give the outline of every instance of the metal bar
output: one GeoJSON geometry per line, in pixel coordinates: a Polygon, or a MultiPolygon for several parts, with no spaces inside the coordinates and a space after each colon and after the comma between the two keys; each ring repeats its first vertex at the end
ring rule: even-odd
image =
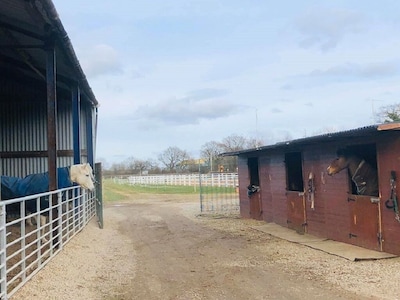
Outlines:
{"type": "Polygon", "coordinates": [[[62,249],[63,247],[63,239],[62,222],[62,193],[60,192],[56,195],[58,195],[58,216],[59,216],[57,224],[57,230],[59,237],[60,235],[59,242],[59,248],[62,249]]]}
{"type": "Polygon", "coordinates": [[[76,84],[72,89],[72,101],[73,123],[73,144],[74,160],[74,164],[78,164],[81,163],[81,153],[80,132],[81,128],[80,124],[80,113],[81,105],[80,100],[81,97],[80,92],[80,88],[78,84],[76,84]]]}
{"type": "MultiPolygon", "coordinates": [[[[59,213],[60,217],[55,220],[53,228],[51,222],[44,224],[46,228],[50,226],[50,230],[46,234],[51,236],[53,232],[58,232],[53,237],[59,240],[58,244],[52,245],[51,240],[46,243],[42,243],[41,239],[45,236],[40,233],[43,227],[40,223],[40,214],[48,212],[52,215],[53,209],[62,209],[62,205],[66,203],[62,201],[61,193],[71,191],[80,190],[80,187],[75,186],[66,189],[39,194],[16,199],[6,200],[0,202],[0,293],[0,299],[8,299],[43,267],[61,250],[60,245],[64,245],[70,240],[88,223],[91,218],[95,216],[95,210],[90,208],[95,206],[95,197],[94,193],[87,194],[83,193],[77,197],[81,203],[80,210],[76,212],[78,217],[76,229],[70,236],[65,236],[60,232],[66,232],[71,224],[62,222],[62,212],[59,213]],[[38,224],[35,230],[26,230],[26,235],[22,235],[6,245],[6,229],[11,230],[20,224],[17,223],[26,222],[25,210],[23,201],[35,201],[38,208],[36,213],[31,215],[36,215],[38,224]],[[16,203],[20,205],[20,218],[7,222],[5,212],[5,206],[16,203]],[[40,197],[47,197],[51,198],[53,194],[57,195],[58,203],[55,207],[51,206],[47,209],[40,210],[40,197]],[[6,255],[7,248],[18,246],[21,248],[6,255]],[[16,260],[14,264],[6,268],[7,263],[16,260]],[[27,241],[32,238],[35,239],[29,243],[27,241]],[[82,200],[87,197],[86,201],[82,200]]],[[[73,214],[76,210],[72,209],[68,212],[73,214]]],[[[73,202],[74,198],[69,199],[73,202]]]]}
{"type": "Polygon", "coordinates": [[[86,109],[87,117],[86,126],[87,146],[87,160],[94,169],[94,149],[93,130],[93,109],[90,108],[92,107],[87,106],[87,111],[86,109]]]}
{"type": "Polygon", "coordinates": [[[104,224],[103,219],[103,207],[102,186],[102,167],[101,163],[96,163],[95,168],[95,177],[97,182],[96,185],[96,214],[98,219],[98,223],[100,228],[103,229],[104,224]]]}
{"type": "Polygon", "coordinates": [[[0,275],[1,281],[0,285],[1,297],[2,299],[5,292],[6,294],[7,284],[7,267],[6,260],[7,256],[6,247],[6,206],[4,205],[0,205],[0,275]]]}
{"type": "MultiPolygon", "coordinates": [[[[21,245],[22,252],[21,253],[21,257],[22,263],[21,268],[23,273],[22,274],[22,280],[23,282],[26,278],[26,238],[25,240],[26,232],[26,228],[25,226],[26,222],[25,218],[22,218],[20,224],[21,245]]],[[[20,211],[20,215],[21,217],[25,217],[26,212],[25,205],[25,201],[21,201],[20,211]]]]}

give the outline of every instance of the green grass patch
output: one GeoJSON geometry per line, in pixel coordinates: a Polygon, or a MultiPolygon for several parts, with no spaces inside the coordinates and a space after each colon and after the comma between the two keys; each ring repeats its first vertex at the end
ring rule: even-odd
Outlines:
{"type": "MultiPolygon", "coordinates": [[[[103,195],[104,201],[119,201],[124,200],[129,198],[129,195],[140,194],[146,193],[147,194],[186,194],[190,195],[199,194],[200,190],[198,186],[187,186],[165,185],[136,185],[122,184],[116,183],[111,179],[105,179],[103,182],[103,195]]],[[[235,193],[235,187],[220,187],[202,186],[201,190],[202,194],[230,194],[235,193]]]]}
{"type": "Polygon", "coordinates": [[[103,200],[107,202],[114,201],[120,201],[124,200],[128,198],[127,195],[122,194],[117,191],[104,188],[103,191],[103,200]]]}

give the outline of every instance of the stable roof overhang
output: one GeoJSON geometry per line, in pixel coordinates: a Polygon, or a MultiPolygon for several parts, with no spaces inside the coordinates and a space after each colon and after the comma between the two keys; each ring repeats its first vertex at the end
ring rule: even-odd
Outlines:
{"type": "Polygon", "coordinates": [[[72,85],[78,84],[84,100],[89,101],[92,105],[97,107],[98,103],[80,65],[70,40],[61,22],[57,12],[51,0],[1,0],[0,5],[0,72],[23,82],[28,79],[32,81],[38,80],[42,82],[46,80],[46,50],[49,44],[53,45],[56,53],[56,65],[57,87],[62,89],[69,90],[72,85]]]}
{"type": "Polygon", "coordinates": [[[371,138],[388,134],[392,134],[393,130],[400,134],[400,122],[392,122],[394,123],[389,123],[367,126],[355,129],[319,135],[311,137],[296,139],[256,148],[242,150],[230,152],[221,153],[220,156],[242,156],[246,157],[257,156],[263,153],[276,150],[279,151],[284,151],[311,145],[323,144],[323,143],[347,140],[351,141],[357,138],[371,138]]]}

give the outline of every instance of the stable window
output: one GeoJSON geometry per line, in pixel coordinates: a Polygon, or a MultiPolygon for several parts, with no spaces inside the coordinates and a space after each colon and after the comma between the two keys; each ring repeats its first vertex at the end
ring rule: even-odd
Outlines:
{"type": "Polygon", "coordinates": [[[286,176],[287,190],[290,191],[300,191],[302,192],[304,188],[303,183],[302,157],[301,152],[294,152],[290,153],[286,153],[285,156],[286,176]]]}
{"type": "Polygon", "coordinates": [[[258,158],[248,158],[248,168],[250,181],[250,185],[254,185],[259,186],[259,171],[258,162],[258,158]]]}
{"type": "Polygon", "coordinates": [[[355,195],[360,194],[374,196],[378,196],[378,192],[379,180],[377,172],[377,165],[376,144],[361,144],[345,147],[346,151],[353,154],[360,159],[361,159],[361,163],[357,165],[356,171],[352,172],[356,174],[351,174],[350,168],[348,169],[349,179],[349,185],[351,193],[355,195]],[[372,182],[376,185],[376,189],[370,189],[369,186],[372,182]],[[359,181],[363,181],[358,185],[358,188],[356,184],[359,181]],[[369,165],[373,170],[367,170],[369,165]],[[366,186],[362,185],[366,182],[366,186]],[[367,190],[363,191],[364,187],[367,190]]]}

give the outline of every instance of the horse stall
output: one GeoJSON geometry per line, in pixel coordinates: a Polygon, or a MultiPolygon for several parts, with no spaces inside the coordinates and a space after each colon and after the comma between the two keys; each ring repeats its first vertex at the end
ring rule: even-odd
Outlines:
{"type": "Polygon", "coordinates": [[[35,274],[78,232],[95,216],[98,206],[93,176],[98,103],[86,79],[67,34],[51,0],[32,1],[22,0],[5,0],[0,2],[0,167],[1,183],[0,222],[0,299],[8,299],[30,278],[35,274]],[[82,166],[78,175],[72,175],[78,165],[82,166]]]}
{"type": "Polygon", "coordinates": [[[240,212],[242,217],[262,220],[290,228],[302,234],[307,233],[320,237],[347,243],[374,250],[400,255],[400,222],[396,186],[400,179],[400,123],[387,123],[279,143],[262,147],[222,154],[238,157],[240,212]]]}

